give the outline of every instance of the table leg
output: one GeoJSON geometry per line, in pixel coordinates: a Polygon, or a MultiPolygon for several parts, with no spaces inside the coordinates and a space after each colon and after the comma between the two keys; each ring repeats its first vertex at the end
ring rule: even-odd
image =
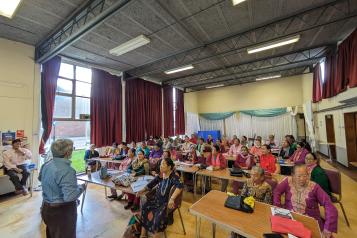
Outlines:
{"type": "Polygon", "coordinates": [[[214,223],[212,223],[212,238],[215,238],[216,228],[216,224],[214,223]]]}
{"type": "Polygon", "coordinates": [[[34,196],[33,195],[33,183],[34,175],[34,171],[33,169],[30,175],[30,197],[34,196]]]}
{"type": "Polygon", "coordinates": [[[83,213],[83,207],[84,203],[87,190],[88,182],[85,182],[84,189],[82,196],[81,207],[81,213],[83,213]]]}
{"type": "Polygon", "coordinates": [[[196,176],[194,172],[193,174],[193,199],[195,199],[196,193],[196,176]]]}
{"type": "Polygon", "coordinates": [[[107,198],[107,188],[108,187],[104,186],[105,192],[105,198],[107,198]]]}
{"type": "Polygon", "coordinates": [[[95,171],[98,171],[99,161],[96,161],[96,166],[95,171]]]}
{"type": "Polygon", "coordinates": [[[195,236],[196,238],[200,238],[200,231],[201,217],[200,219],[197,215],[196,217],[195,232],[195,236]]]}

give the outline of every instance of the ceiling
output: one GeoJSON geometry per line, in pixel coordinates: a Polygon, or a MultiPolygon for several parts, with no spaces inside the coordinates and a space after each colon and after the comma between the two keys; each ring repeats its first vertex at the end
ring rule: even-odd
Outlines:
{"type": "Polygon", "coordinates": [[[183,88],[192,91],[201,90],[208,86],[216,84],[232,85],[252,82],[258,77],[280,74],[286,76],[301,74],[310,70],[312,65],[318,61],[357,26],[357,0],[298,0],[248,0],[234,7],[231,0],[109,0],[105,1],[101,0],[86,1],[80,0],[24,0],[12,21],[0,16],[0,37],[6,38],[37,46],[37,48],[49,51],[67,40],[67,45],[60,47],[56,53],[74,60],[119,71],[123,71],[132,76],[127,79],[138,77],[183,88]],[[247,54],[247,48],[269,41],[295,35],[300,35],[300,39],[297,43],[254,54],[247,54]],[[121,56],[109,55],[109,50],[141,34],[151,39],[149,44],[121,56]],[[96,20],[102,13],[113,9],[113,12],[76,38],[72,33],[80,32],[92,20],[96,20]],[[190,64],[193,64],[194,69],[170,75],[164,74],[163,71],[190,64]],[[62,30],[64,25],[68,26],[81,12],[81,21],[76,21],[71,32],[62,30]],[[103,2],[96,8],[92,7],[95,2],[103,2]]]}

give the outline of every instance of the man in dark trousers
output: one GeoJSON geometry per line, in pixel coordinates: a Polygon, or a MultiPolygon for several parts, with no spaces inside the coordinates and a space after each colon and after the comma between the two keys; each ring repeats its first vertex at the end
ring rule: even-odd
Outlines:
{"type": "Polygon", "coordinates": [[[54,158],[47,162],[42,166],[39,177],[42,184],[43,198],[43,203],[41,209],[41,214],[45,224],[46,224],[46,234],[47,238],[76,238],[77,200],[83,191],[85,186],[77,184],[76,171],[70,166],[71,162],[69,159],[71,158],[73,150],[73,141],[66,139],[60,139],[51,144],[51,151],[54,158]]]}

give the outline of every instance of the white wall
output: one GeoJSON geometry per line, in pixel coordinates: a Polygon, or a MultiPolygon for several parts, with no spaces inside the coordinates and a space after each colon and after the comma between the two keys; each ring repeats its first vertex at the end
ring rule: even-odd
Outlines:
{"type": "MultiPolygon", "coordinates": [[[[325,109],[340,105],[339,101],[351,98],[357,96],[357,88],[352,88],[332,98],[328,99],[324,99],[320,102],[316,104],[316,109],[317,113],[314,113],[315,127],[315,132],[317,137],[320,142],[326,142],[327,140],[326,130],[325,115],[329,114],[333,115],[335,136],[336,144],[336,153],[337,161],[346,166],[348,166],[347,152],[346,147],[346,141],[344,119],[344,113],[351,112],[357,112],[357,107],[354,107],[337,110],[318,113],[319,110],[325,109]]],[[[328,154],[327,147],[322,145],[318,148],[323,154],[328,154]]]]}
{"type": "Polygon", "coordinates": [[[34,156],[35,160],[38,158],[38,150],[40,118],[40,66],[34,62],[34,47],[24,44],[0,38],[0,106],[1,110],[0,117],[0,131],[4,132],[9,130],[14,131],[18,129],[22,129],[24,130],[34,156]]]}

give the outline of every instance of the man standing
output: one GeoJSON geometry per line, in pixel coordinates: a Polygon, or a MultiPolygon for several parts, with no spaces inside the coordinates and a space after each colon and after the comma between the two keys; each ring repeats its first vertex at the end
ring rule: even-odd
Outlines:
{"type": "Polygon", "coordinates": [[[70,159],[73,151],[73,141],[66,139],[60,139],[51,144],[51,151],[54,158],[43,165],[38,179],[42,182],[43,198],[43,203],[41,209],[41,214],[45,224],[46,224],[46,234],[47,238],[59,238],[63,237],[70,238],[76,238],[77,200],[83,191],[84,189],[84,185],[77,185],[76,172],[70,165],[71,163],[70,159]]]}
{"type": "Polygon", "coordinates": [[[28,194],[28,191],[26,187],[26,182],[30,174],[27,169],[27,165],[26,160],[32,160],[32,155],[30,150],[21,147],[21,139],[16,139],[12,141],[12,148],[4,152],[3,155],[4,164],[7,175],[9,176],[11,181],[14,185],[16,190],[15,193],[18,194],[23,194],[24,196],[28,194]],[[23,175],[20,181],[18,174],[23,175]]]}

